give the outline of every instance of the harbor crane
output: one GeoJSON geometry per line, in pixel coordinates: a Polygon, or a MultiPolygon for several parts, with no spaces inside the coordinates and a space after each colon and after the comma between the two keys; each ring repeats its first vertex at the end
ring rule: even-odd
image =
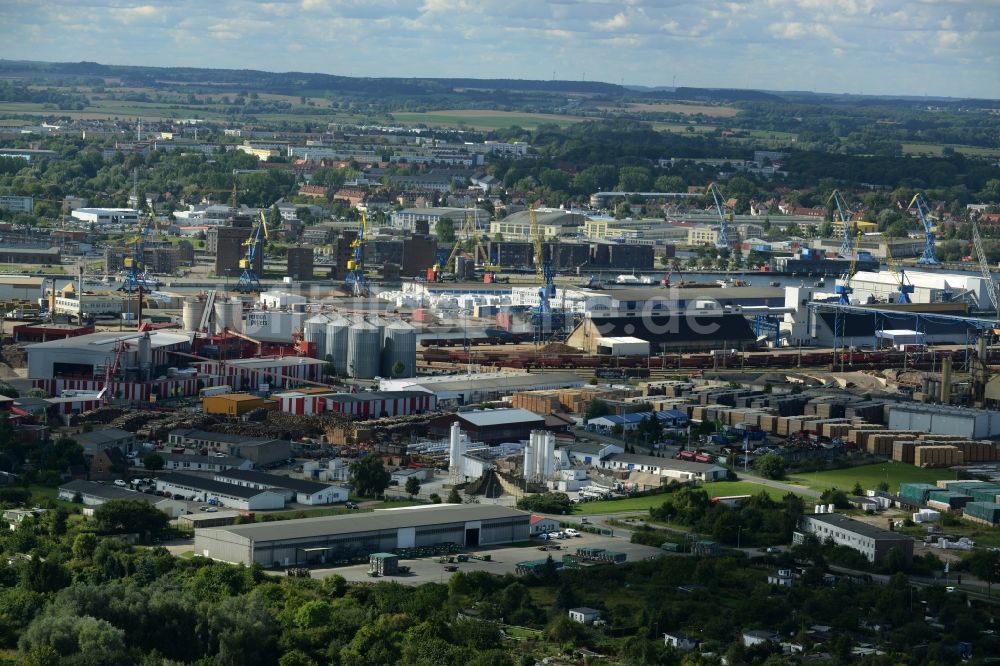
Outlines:
{"type": "Polygon", "coordinates": [[[842,228],[843,238],[842,244],[839,252],[842,257],[846,258],[854,255],[854,246],[851,226],[852,216],[847,205],[839,191],[835,189],[831,195],[827,203],[833,202],[835,206],[838,219],[842,228]]]}
{"type": "Polygon", "coordinates": [[[914,287],[906,275],[904,270],[898,264],[891,252],[891,239],[884,233],[883,238],[886,244],[886,259],[887,265],[897,284],[899,289],[899,293],[897,302],[900,304],[908,304],[912,303],[912,299],[910,295],[914,292],[914,287]]]}
{"type": "Polygon", "coordinates": [[[930,208],[923,196],[923,194],[918,192],[913,198],[907,208],[907,210],[915,207],[918,217],[923,225],[925,236],[925,242],[923,251],[917,262],[918,264],[935,265],[940,263],[936,255],[935,242],[936,238],[935,231],[935,218],[932,216],[930,208]]]}
{"type": "Polygon", "coordinates": [[[715,208],[720,221],[719,231],[715,245],[718,248],[725,248],[729,249],[731,246],[730,231],[730,225],[733,220],[733,216],[728,207],[727,202],[719,187],[713,182],[708,185],[705,193],[712,195],[715,208]]]}
{"type": "Polygon", "coordinates": [[[262,210],[259,217],[259,222],[243,245],[247,247],[246,256],[239,263],[241,274],[236,290],[242,293],[257,292],[261,291],[260,279],[256,271],[256,263],[258,254],[263,252],[263,245],[269,238],[267,226],[266,214],[262,210]]]}
{"type": "Polygon", "coordinates": [[[851,261],[848,269],[844,277],[844,284],[835,286],[835,291],[838,296],[838,303],[842,305],[850,305],[850,296],[853,292],[853,288],[850,283],[856,272],[858,256],[858,246],[851,243],[853,248],[851,256],[851,261]]]}
{"type": "Polygon", "coordinates": [[[357,237],[351,242],[352,256],[347,263],[347,274],[345,280],[345,285],[354,296],[366,297],[370,295],[370,289],[364,269],[364,247],[368,234],[367,213],[362,209],[360,216],[360,221],[357,237]]]}
{"type": "Polygon", "coordinates": [[[139,234],[125,243],[132,246],[132,253],[123,259],[124,273],[123,285],[120,290],[131,294],[140,288],[151,290],[158,288],[162,284],[149,276],[145,270],[145,243],[154,228],[159,232],[154,213],[148,213],[145,224],[140,228],[139,234]]]}
{"type": "Polygon", "coordinates": [[[544,250],[541,232],[534,203],[529,205],[530,232],[532,237],[534,252],[534,261],[537,278],[540,284],[539,295],[540,299],[539,306],[539,313],[544,314],[551,312],[550,299],[555,297],[556,290],[554,284],[554,277],[551,262],[544,258],[544,250]]]}
{"type": "Polygon", "coordinates": [[[991,302],[992,306],[996,313],[998,322],[1000,322],[1000,290],[993,278],[985,253],[983,242],[975,218],[971,220],[973,243],[976,251],[980,269],[987,286],[987,292],[991,302]]]}

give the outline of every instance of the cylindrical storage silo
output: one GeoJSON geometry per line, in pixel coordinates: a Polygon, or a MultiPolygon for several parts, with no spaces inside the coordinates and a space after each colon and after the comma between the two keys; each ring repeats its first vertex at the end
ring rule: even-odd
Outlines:
{"type": "Polygon", "coordinates": [[[386,326],[384,334],[384,342],[382,356],[382,376],[406,378],[415,376],[416,354],[416,331],[414,327],[401,320],[394,320],[386,326]]]}
{"type": "Polygon", "coordinates": [[[303,330],[304,340],[312,345],[314,358],[324,358],[326,353],[326,328],[330,320],[326,315],[318,314],[304,321],[303,330]]]}
{"type": "Polygon", "coordinates": [[[373,315],[366,318],[367,322],[376,327],[378,330],[380,340],[384,338],[386,327],[390,321],[378,315],[373,315]]]}
{"type": "Polygon", "coordinates": [[[361,321],[351,326],[348,332],[347,367],[348,376],[360,379],[371,379],[378,375],[380,367],[381,355],[381,340],[377,327],[365,321],[361,321]]]}
{"type": "Polygon", "coordinates": [[[348,333],[350,327],[354,322],[338,314],[334,314],[327,325],[326,336],[325,359],[333,364],[336,374],[342,376],[346,375],[347,365],[348,333]]]}
{"type": "Polygon", "coordinates": [[[198,299],[189,298],[184,300],[182,307],[182,321],[183,329],[187,331],[197,331],[205,310],[205,301],[198,299]]]}
{"type": "Polygon", "coordinates": [[[524,449],[523,474],[526,480],[532,480],[534,476],[535,462],[535,453],[531,441],[524,449]]]}
{"type": "Polygon", "coordinates": [[[215,321],[216,331],[221,332],[226,329],[242,332],[242,301],[237,298],[233,298],[229,301],[219,302],[215,303],[215,321]]]}

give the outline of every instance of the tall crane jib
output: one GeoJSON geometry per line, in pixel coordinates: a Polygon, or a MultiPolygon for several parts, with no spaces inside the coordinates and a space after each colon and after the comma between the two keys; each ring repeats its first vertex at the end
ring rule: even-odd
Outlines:
{"type": "Polygon", "coordinates": [[[720,221],[718,236],[715,244],[717,248],[731,248],[731,238],[730,227],[733,217],[728,207],[727,201],[717,185],[713,182],[708,185],[706,193],[712,195],[715,208],[720,221]]]}
{"type": "Polygon", "coordinates": [[[851,243],[853,248],[851,256],[851,261],[848,269],[844,277],[844,283],[835,287],[835,291],[838,295],[838,303],[842,305],[846,305],[850,304],[850,296],[853,292],[853,288],[851,285],[851,281],[857,271],[858,251],[857,246],[851,243]]]}
{"type": "Polygon", "coordinates": [[[925,242],[923,252],[917,262],[919,264],[928,264],[935,265],[940,263],[936,256],[935,243],[936,239],[935,230],[935,218],[933,217],[929,206],[921,193],[917,193],[911,201],[907,209],[916,208],[917,215],[923,225],[925,236],[925,242]]]}
{"type": "Polygon", "coordinates": [[[886,246],[886,261],[890,272],[893,276],[899,289],[897,303],[904,304],[908,304],[912,302],[911,294],[914,292],[914,286],[909,280],[905,273],[904,269],[900,268],[892,254],[891,247],[891,240],[887,235],[883,234],[883,238],[886,246]]]}
{"type": "Polygon", "coordinates": [[[145,271],[145,242],[151,234],[154,228],[159,232],[154,213],[148,213],[144,225],[140,227],[138,235],[127,241],[126,245],[131,247],[132,251],[123,261],[123,283],[120,290],[131,293],[141,287],[145,289],[155,289],[162,285],[145,271]]]}
{"type": "Polygon", "coordinates": [[[842,229],[843,239],[841,247],[839,251],[841,257],[845,258],[854,256],[854,247],[852,231],[852,215],[848,212],[849,208],[838,190],[834,190],[827,203],[833,202],[835,206],[838,221],[842,229]]]}
{"type": "Polygon", "coordinates": [[[981,236],[975,219],[972,219],[972,227],[973,243],[976,251],[980,269],[987,287],[987,293],[991,302],[991,305],[997,316],[997,320],[1000,321],[1000,290],[993,278],[986,256],[981,236]]]}
{"type": "Polygon", "coordinates": [[[364,268],[364,245],[367,239],[368,233],[367,216],[365,211],[361,211],[358,233],[356,237],[351,243],[352,255],[347,264],[347,272],[345,280],[345,285],[354,296],[367,297],[370,290],[364,268]]]}
{"type": "Polygon", "coordinates": [[[256,270],[256,264],[258,255],[262,256],[263,246],[269,237],[265,212],[261,212],[258,224],[253,230],[250,237],[243,243],[247,248],[245,257],[239,261],[241,272],[237,290],[241,292],[256,292],[261,290],[259,275],[256,270]]]}

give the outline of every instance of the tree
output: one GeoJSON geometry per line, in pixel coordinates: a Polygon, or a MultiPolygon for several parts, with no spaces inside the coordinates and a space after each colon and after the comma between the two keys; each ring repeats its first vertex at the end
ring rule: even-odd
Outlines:
{"type": "Polygon", "coordinates": [[[447,498],[447,503],[452,504],[462,504],[462,499],[458,489],[453,487],[450,491],[447,498]]]}
{"type": "Polygon", "coordinates": [[[414,474],[408,477],[404,487],[407,494],[411,496],[411,498],[419,493],[421,485],[419,480],[414,474]]]}
{"type": "Polygon", "coordinates": [[[522,510],[556,514],[567,514],[571,512],[572,504],[569,497],[565,493],[557,492],[548,492],[539,494],[526,496],[520,499],[517,503],[517,508],[522,510]]]}
{"type": "Polygon", "coordinates": [[[850,504],[846,492],[836,488],[830,488],[822,492],[820,498],[823,503],[830,504],[834,504],[835,508],[840,509],[846,509],[850,508],[850,504]]]}
{"type": "Polygon", "coordinates": [[[585,414],[585,418],[587,421],[604,416],[610,413],[610,408],[606,402],[597,398],[593,398],[588,404],[585,414]]]}
{"type": "Polygon", "coordinates": [[[454,222],[451,218],[445,217],[440,217],[436,223],[435,228],[435,233],[439,242],[442,243],[454,243],[456,239],[454,222]]]}
{"type": "Polygon", "coordinates": [[[991,596],[992,583],[1000,580],[1000,552],[993,550],[986,550],[978,549],[966,561],[971,573],[981,580],[986,582],[988,586],[988,596],[991,596]]]}
{"type": "Polygon", "coordinates": [[[158,454],[152,453],[143,458],[143,465],[147,470],[154,471],[162,470],[164,468],[165,464],[163,457],[158,454]]]}
{"type": "Polygon", "coordinates": [[[94,512],[95,521],[98,532],[109,534],[124,534],[133,533],[157,535],[167,528],[169,519],[167,515],[144,501],[136,500],[111,500],[98,507],[94,512]]]}
{"type": "Polygon", "coordinates": [[[776,453],[769,453],[754,461],[754,467],[756,471],[766,478],[773,479],[783,479],[786,471],[786,464],[784,458],[776,453]]]}
{"type": "Polygon", "coordinates": [[[391,474],[385,468],[381,458],[375,455],[368,455],[351,462],[349,468],[354,491],[359,495],[370,497],[375,497],[383,493],[388,486],[391,474]]]}

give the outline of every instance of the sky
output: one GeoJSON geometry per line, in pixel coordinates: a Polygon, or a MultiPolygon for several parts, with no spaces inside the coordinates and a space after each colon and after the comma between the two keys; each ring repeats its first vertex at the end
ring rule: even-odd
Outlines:
{"type": "Polygon", "coordinates": [[[0,0],[0,58],[53,61],[94,61],[106,64],[205,67],[315,72],[353,76],[453,77],[594,80],[630,85],[769,89],[865,94],[925,95],[1000,99],[1000,0],[432,0],[0,0]]]}

